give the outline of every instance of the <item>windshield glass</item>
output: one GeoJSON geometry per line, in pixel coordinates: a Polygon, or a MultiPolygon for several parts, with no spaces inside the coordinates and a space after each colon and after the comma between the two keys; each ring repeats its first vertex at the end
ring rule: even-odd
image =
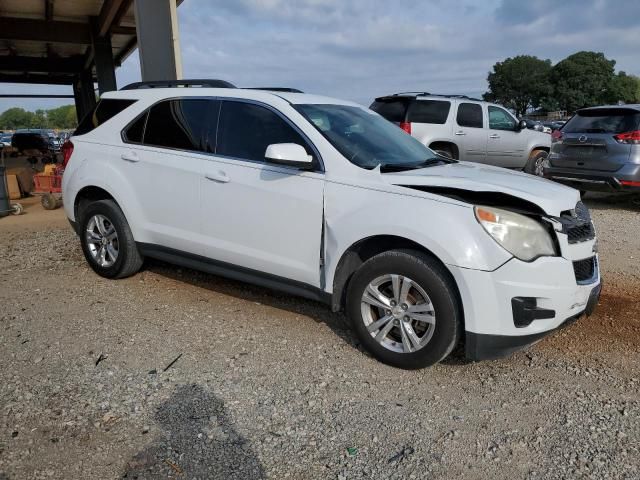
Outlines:
{"type": "Polygon", "coordinates": [[[324,104],[302,104],[294,106],[340,153],[352,163],[362,168],[372,169],[379,165],[383,171],[395,171],[425,167],[433,164],[446,163],[446,159],[437,155],[397,126],[378,115],[363,108],[352,106],[324,104]]]}

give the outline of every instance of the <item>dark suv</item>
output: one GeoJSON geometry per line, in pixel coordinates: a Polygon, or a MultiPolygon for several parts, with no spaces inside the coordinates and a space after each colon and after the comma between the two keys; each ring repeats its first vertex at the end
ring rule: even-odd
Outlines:
{"type": "Polygon", "coordinates": [[[607,192],[630,191],[640,191],[640,105],[623,105],[586,108],[578,111],[553,137],[551,151],[543,171],[545,177],[565,184],[583,191],[603,191],[607,192]]]}

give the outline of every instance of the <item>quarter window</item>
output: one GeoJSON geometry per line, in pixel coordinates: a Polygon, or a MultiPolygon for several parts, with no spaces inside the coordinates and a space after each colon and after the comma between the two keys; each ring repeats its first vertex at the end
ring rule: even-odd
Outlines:
{"type": "Polygon", "coordinates": [[[142,143],[145,125],[148,114],[146,110],[145,113],[139,117],[125,129],[124,133],[124,137],[125,141],[133,143],[142,143]]]}
{"type": "Polygon", "coordinates": [[[483,128],[483,121],[482,108],[480,105],[471,103],[461,103],[458,108],[457,117],[457,122],[459,126],[475,128],[483,128]]]}
{"type": "Polygon", "coordinates": [[[498,107],[490,106],[488,107],[489,119],[489,128],[497,130],[515,130],[516,124],[516,120],[507,112],[503,109],[498,107]]]}
{"type": "Polygon", "coordinates": [[[418,123],[445,124],[449,113],[451,104],[449,101],[431,100],[416,100],[409,109],[409,121],[418,123]]]}
{"type": "Polygon", "coordinates": [[[206,140],[208,113],[214,109],[210,108],[214,102],[203,99],[175,99],[161,102],[153,106],[149,112],[144,135],[144,144],[153,146],[194,151],[203,151],[206,140]]]}
{"type": "Polygon", "coordinates": [[[278,115],[269,109],[255,104],[235,101],[223,101],[220,113],[217,140],[216,154],[256,161],[265,161],[265,153],[268,145],[279,143],[294,143],[305,147],[308,154],[313,155],[303,137],[278,115]]]}

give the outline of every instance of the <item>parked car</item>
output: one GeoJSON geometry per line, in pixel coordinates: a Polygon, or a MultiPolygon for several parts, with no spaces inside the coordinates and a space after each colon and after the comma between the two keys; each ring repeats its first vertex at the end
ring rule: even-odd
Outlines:
{"type": "Polygon", "coordinates": [[[4,134],[2,135],[0,135],[0,145],[3,147],[11,147],[12,144],[11,143],[12,135],[4,134]]]}
{"type": "Polygon", "coordinates": [[[433,95],[426,93],[401,93],[377,98],[369,108],[398,125],[426,146],[440,154],[450,158],[481,163],[525,171],[531,174],[546,157],[550,148],[550,137],[527,129],[524,122],[518,120],[509,112],[501,106],[464,96],[444,95],[433,95]]]}
{"type": "Polygon", "coordinates": [[[551,153],[541,172],[547,178],[569,185],[582,191],[602,191],[609,192],[640,191],[640,105],[617,105],[581,109],[558,131],[554,133],[551,153]]]}
{"type": "MultiPolygon", "coordinates": [[[[443,158],[375,113],[355,103],[308,94],[223,88],[145,88],[141,84],[104,95],[94,111],[65,145],[64,209],[79,238],[87,262],[100,276],[116,279],[135,274],[147,256],[326,302],[334,311],[345,310],[360,341],[378,360],[403,368],[419,368],[439,362],[463,341],[469,359],[493,358],[530,344],[567,322],[593,310],[601,288],[595,235],[588,211],[574,189],[518,172],[443,158]]],[[[216,335],[216,327],[202,335],[216,335]]]]}
{"type": "Polygon", "coordinates": [[[537,131],[542,132],[543,130],[543,126],[540,121],[529,119],[523,119],[520,121],[524,121],[526,125],[526,128],[537,131]]]}

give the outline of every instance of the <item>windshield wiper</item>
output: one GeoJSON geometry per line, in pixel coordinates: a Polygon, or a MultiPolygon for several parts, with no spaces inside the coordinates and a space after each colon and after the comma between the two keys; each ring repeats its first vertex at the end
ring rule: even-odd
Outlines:
{"type": "Polygon", "coordinates": [[[405,164],[380,164],[380,171],[384,173],[393,172],[398,172],[419,169],[443,163],[451,163],[451,159],[444,157],[439,156],[436,158],[429,158],[419,163],[405,164]]]}

